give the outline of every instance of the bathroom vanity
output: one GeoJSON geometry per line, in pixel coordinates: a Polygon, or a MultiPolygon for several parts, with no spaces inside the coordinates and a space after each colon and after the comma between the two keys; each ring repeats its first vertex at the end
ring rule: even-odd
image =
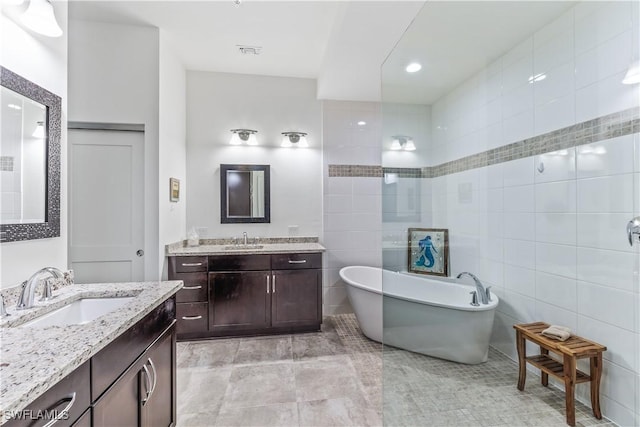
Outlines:
{"type": "Polygon", "coordinates": [[[177,331],[179,340],[197,339],[213,337],[319,331],[322,321],[322,247],[317,243],[292,243],[288,244],[266,244],[254,249],[246,249],[220,245],[210,245],[193,248],[181,248],[169,252],[169,280],[183,280],[185,286],[177,293],[177,331]]]}
{"type": "Polygon", "coordinates": [[[56,426],[174,426],[176,422],[176,292],[181,286],[181,282],[151,282],[86,285],[73,285],[58,291],[51,303],[41,303],[32,310],[14,311],[2,321],[2,362],[0,369],[3,381],[0,402],[3,413],[0,423],[7,426],[49,425],[57,415],[56,426]],[[27,326],[28,321],[42,318],[46,320],[47,313],[81,300],[99,298],[127,298],[126,304],[92,321],[83,324],[27,326]]]}

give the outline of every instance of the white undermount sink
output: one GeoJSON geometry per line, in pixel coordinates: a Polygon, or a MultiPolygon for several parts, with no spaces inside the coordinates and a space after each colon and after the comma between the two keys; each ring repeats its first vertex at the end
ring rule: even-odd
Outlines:
{"type": "Polygon", "coordinates": [[[134,299],[136,297],[106,297],[102,298],[85,298],[77,300],[65,306],[45,314],[23,324],[20,326],[31,327],[63,326],[70,325],[78,325],[87,323],[100,317],[123,306],[134,299]]]}

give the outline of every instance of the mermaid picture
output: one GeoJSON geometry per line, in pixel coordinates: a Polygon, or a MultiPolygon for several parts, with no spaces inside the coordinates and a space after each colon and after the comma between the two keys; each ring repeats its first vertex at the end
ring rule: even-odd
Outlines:
{"type": "Polygon", "coordinates": [[[426,237],[418,242],[420,254],[420,258],[416,261],[415,265],[419,267],[421,266],[426,268],[430,268],[434,266],[435,260],[431,251],[432,249],[434,253],[438,253],[434,246],[430,235],[427,235],[426,237]],[[429,262],[425,265],[425,260],[429,262]]]}
{"type": "Polygon", "coordinates": [[[449,272],[448,257],[449,259],[448,229],[424,228],[409,228],[408,231],[408,271],[414,273],[442,276],[448,276],[449,272]]]}

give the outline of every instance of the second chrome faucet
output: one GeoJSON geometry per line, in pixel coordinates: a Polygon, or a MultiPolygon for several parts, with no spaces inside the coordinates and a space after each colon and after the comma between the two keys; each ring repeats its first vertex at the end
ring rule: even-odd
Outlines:
{"type": "Polygon", "coordinates": [[[469,276],[474,280],[476,288],[475,294],[472,300],[472,305],[476,306],[480,305],[477,301],[480,299],[483,304],[487,305],[491,300],[491,295],[490,290],[491,286],[485,288],[481,281],[473,274],[469,272],[462,272],[457,275],[458,280],[465,275],[469,276]]]}

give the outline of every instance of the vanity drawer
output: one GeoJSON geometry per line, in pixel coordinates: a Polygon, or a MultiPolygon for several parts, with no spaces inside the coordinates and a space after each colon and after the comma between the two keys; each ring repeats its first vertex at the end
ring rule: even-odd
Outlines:
{"type": "Polygon", "coordinates": [[[204,302],[200,302],[198,303],[183,303],[177,304],[177,331],[178,335],[185,334],[206,332],[208,329],[208,303],[204,302]]]}
{"type": "Polygon", "coordinates": [[[178,291],[176,295],[176,299],[177,303],[196,302],[206,302],[208,298],[208,283],[207,272],[199,272],[195,273],[177,273],[173,275],[172,280],[182,280],[184,284],[183,288],[178,291]]]}
{"type": "Polygon", "coordinates": [[[322,268],[322,254],[318,253],[293,253],[289,254],[277,254],[271,255],[271,268],[274,270],[307,269],[318,269],[322,268]]]}
{"type": "Polygon", "coordinates": [[[206,272],[208,268],[208,256],[180,256],[178,257],[170,257],[171,268],[169,273],[184,273],[205,271],[206,272]]]}
{"type": "Polygon", "coordinates": [[[83,364],[66,377],[61,380],[24,409],[26,417],[22,419],[11,419],[4,425],[8,427],[21,426],[43,426],[53,419],[44,417],[35,421],[30,416],[34,416],[45,411],[61,414],[64,409],[68,406],[68,416],[60,419],[55,426],[69,426],[83,414],[91,405],[90,394],[90,366],[88,361],[83,364]]]}
{"type": "Polygon", "coordinates": [[[271,260],[270,255],[222,255],[218,256],[211,256],[209,260],[209,271],[254,271],[269,270],[271,267],[271,260]]]}

